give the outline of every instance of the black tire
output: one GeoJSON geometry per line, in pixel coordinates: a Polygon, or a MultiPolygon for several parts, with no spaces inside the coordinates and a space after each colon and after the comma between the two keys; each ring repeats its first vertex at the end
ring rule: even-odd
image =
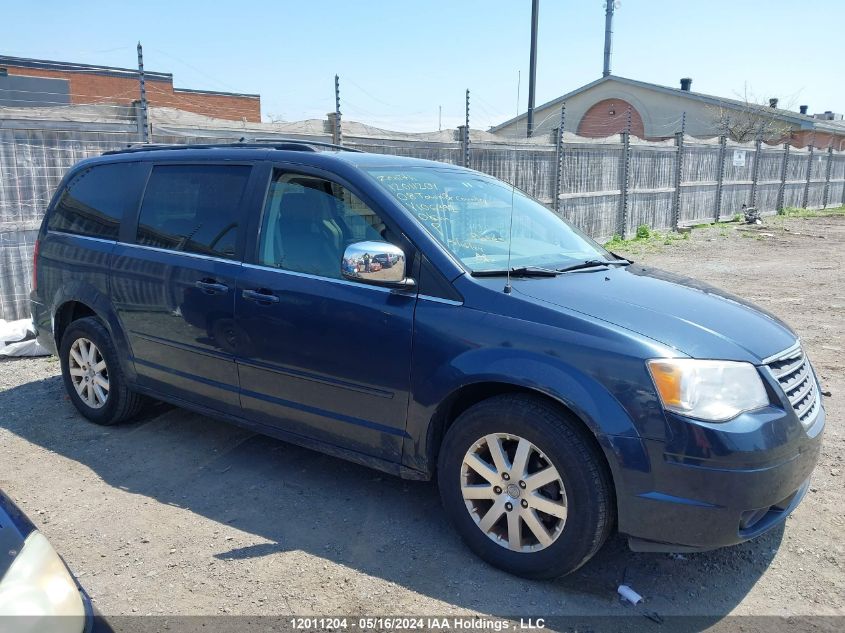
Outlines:
{"type": "Polygon", "coordinates": [[[447,515],[467,545],[480,557],[492,565],[511,573],[532,579],[548,579],[571,573],[589,560],[602,546],[614,525],[615,511],[612,485],[606,464],[582,424],[560,409],[540,398],[521,394],[497,396],[481,402],[463,412],[450,427],[443,441],[438,462],[438,487],[447,515]],[[461,491],[462,464],[467,451],[487,435],[495,433],[516,435],[532,443],[558,471],[565,488],[567,515],[556,539],[542,550],[529,552],[512,550],[496,542],[481,530],[469,512],[461,491]]]}
{"type": "Polygon", "coordinates": [[[145,398],[129,389],[118,359],[117,353],[107,330],[97,318],[85,317],[71,323],[63,334],[59,349],[59,354],[64,384],[69,397],[79,412],[90,421],[102,425],[113,425],[129,420],[139,412],[145,402],[145,398]],[[73,384],[70,372],[70,355],[73,344],[82,337],[94,343],[106,364],[109,386],[108,394],[104,404],[98,408],[92,407],[81,398],[73,384]]]}

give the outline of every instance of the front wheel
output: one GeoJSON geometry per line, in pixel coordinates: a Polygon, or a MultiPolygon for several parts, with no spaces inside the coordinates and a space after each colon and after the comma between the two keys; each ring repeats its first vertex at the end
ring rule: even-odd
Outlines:
{"type": "Polygon", "coordinates": [[[570,573],[590,559],[606,540],[612,526],[614,513],[610,480],[603,459],[578,422],[542,399],[523,395],[506,395],[485,400],[462,413],[450,428],[443,441],[438,466],[438,483],[445,510],[461,536],[474,552],[489,563],[511,573],[530,578],[551,578],[570,573]]]}

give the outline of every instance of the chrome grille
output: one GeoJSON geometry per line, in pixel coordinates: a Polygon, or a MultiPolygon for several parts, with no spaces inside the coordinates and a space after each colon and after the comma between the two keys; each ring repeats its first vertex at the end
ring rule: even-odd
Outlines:
{"type": "Polygon", "coordinates": [[[778,381],[799,419],[805,426],[809,426],[815,418],[820,408],[820,394],[814,373],[807,358],[799,344],[767,360],[766,364],[774,377],[778,381]]]}

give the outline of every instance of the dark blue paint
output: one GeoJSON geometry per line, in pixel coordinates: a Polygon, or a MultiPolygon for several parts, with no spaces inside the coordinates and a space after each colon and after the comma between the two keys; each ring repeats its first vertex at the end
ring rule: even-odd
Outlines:
{"type": "Polygon", "coordinates": [[[232,337],[234,325],[234,292],[241,266],[236,262],[216,260],[179,253],[155,250],[135,245],[118,243],[112,252],[111,275],[111,293],[114,309],[124,328],[136,363],[139,384],[191,401],[215,403],[220,409],[229,413],[240,413],[239,393],[230,386],[238,384],[232,337]],[[226,291],[212,294],[204,291],[195,284],[204,280],[211,280],[227,287],[226,291]]]}
{"type": "Polygon", "coordinates": [[[54,317],[79,301],[102,318],[115,340],[130,380],[142,392],[267,433],[407,477],[430,478],[451,405],[472,390],[529,390],[566,406],[592,433],[605,456],[614,481],[620,531],[659,549],[666,543],[696,549],[727,545],[752,537],[782,520],[800,500],[817,459],[825,416],[823,409],[809,430],[800,424],[776,381],[761,371],[770,395],[770,406],[716,425],[664,413],[645,365],[648,358],[689,356],[760,363],[795,343],[795,334],[778,319],[732,295],[692,280],[640,266],[575,272],[552,278],[512,280],[513,292],[505,295],[501,278],[473,278],[361,167],[415,165],[451,168],[438,163],[370,154],[286,151],[242,148],[139,152],[88,160],[71,170],[62,185],[80,168],[106,162],[138,162],[140,173],[148,173],[151,163],[205,162],[251,164],[254,172],[241,211],[244,228],[235,260],[224,261],[138,247],[133,242],[138,212],[124,218],[119,241],[105,242],[41,230],[37,291],[33,293],[33,312],[42,343],[53,347],[54,317]],[[401,239],[408,263],[426,258],[458,301],[436,300],[423,292],[394,291],[256,266],[256,238],[269,175],[273,166],[334,179],[373,208],[401,239]],[[779,507],[749,531],[738,529],[742,512],[772,506],[779,507]],[[244,291],[273,295],[273,302],[244,299],[244,291]]]}

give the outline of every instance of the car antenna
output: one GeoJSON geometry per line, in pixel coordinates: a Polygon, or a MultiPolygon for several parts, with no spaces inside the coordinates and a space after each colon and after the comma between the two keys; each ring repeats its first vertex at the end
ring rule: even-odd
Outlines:
{"type": "MultiPolygon", "coordinates": [[[[512,235],[514,208],[515,186],[515,161],[512,161],[513,168],[511,177],[512,181],[512,190],[508,237],[508,255],[507,260],[506,283],[504,290],[504,294],[511,294],[512,290],[511,281],[511,257],[512,235]]],[[[517,118],[519,117],[520,95],[521,71],[518,71],[517,92],[517,118]]]]}

